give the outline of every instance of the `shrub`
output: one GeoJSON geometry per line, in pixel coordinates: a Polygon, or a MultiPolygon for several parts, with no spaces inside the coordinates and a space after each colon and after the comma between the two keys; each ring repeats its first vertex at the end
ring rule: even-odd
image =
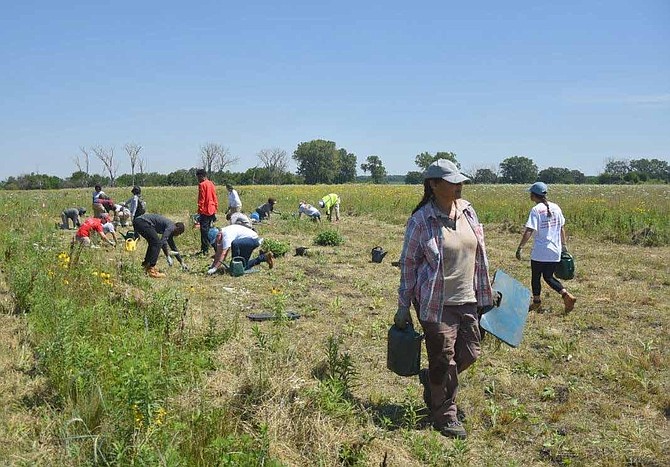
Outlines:
{"type": "Polygon", "coordinates": [[[344,244],[344,239],[338,231],[332,230],[325,230],[317,235],[314,240],[315,244],[325,246],[338,246],[344,244]]]}
{"type": "Polygon", "coordinates": [[[290,246],[288,243],[270,239],[264,239],[262,246],[262,249],[267,252],[267,251],[271,251],[274,256],[282,256],[286,254],[289,250],[290,246]]]}

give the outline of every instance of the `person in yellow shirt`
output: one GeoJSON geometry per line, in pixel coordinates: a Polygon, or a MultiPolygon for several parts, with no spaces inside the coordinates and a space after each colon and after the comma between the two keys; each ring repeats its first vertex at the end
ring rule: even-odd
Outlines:
{"type": "Polygon", "coordinates": [[[335,222],[340,221],[340,204],[341,198],[336,193],[332,193],[323,197],[318,203],[320,207],[325,209],[327,216],[328,220],[332,222],[333,221],[332,216],[334,210],[335,217],[335,222]]]}

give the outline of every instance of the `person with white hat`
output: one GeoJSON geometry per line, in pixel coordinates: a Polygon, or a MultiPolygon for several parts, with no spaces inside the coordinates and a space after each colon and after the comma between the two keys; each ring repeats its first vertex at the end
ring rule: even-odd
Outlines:
{"type": "Polygon", "coordinates": [[[489,276],[483,229],[470,202],[461,198],[463,183],[469,180],[451,160],[439,159],[431,164],[424,172],[424,192],[423,197],[408,220],[399,264],[401,275],[398,297],[398,309],[394,318],[394,325],[401,329],[411,323],[410,308],[413,304],[424,332],[429,368],[420,371],[419,378],[424,387],[424,400],[429,407],[434,428],[443,435],[463,439],[467,433],[457,415],[456,397],[458,390],[458,375],[474,363],[480,353],[480,333],[478,321],[478,308],[493,306],[494,296],[489,276]]]}
{"type": "Polygon", "coordinates": [[[547,200],[548,186],[542,182],[536,182],[528,189],[531,201],[536,204],[530,211],[526,225],[516,252],[516,258],[521,261],[521,251],[530,238],[535,233],[533,247],[531,253],[531,285],[533,297],[533,302],[530,306],[530,310],[541,310],[541,277],[554,290],[562,296],[565,313],[574,310],[576,299],[562,284],[554,275],[561,258],[561,253],[567,250],[566,236],[564,227],[565,221],[561,208],[556,204],[547,200]]]}

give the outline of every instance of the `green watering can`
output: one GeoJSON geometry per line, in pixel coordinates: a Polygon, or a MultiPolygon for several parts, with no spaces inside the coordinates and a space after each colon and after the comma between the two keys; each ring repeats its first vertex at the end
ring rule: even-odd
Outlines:
{"type": "Polygon", "coordinates": [[[234,277],[238,277],[244,275],[246,267],[245,263],[245,259],[242,257],[234,257],[231,261],[229,269],[230,275],[234,277]]]}

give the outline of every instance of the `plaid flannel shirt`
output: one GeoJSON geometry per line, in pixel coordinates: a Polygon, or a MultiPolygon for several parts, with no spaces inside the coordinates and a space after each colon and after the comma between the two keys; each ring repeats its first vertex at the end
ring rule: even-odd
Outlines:
{"type": "MultiPolygon", "coordinates": [[[[398,301],[399,308],[409,308],[413,303],[421,321],[432,322],[441,322],[444,300],[443,249],[442,223],[438,219],[434,204],[430,201],[409,218],[406,228],[402,253],[400,259],[401,276],[398,301]]],[[[488,271],[488,261],[485,248],[483,227],[470,203],[462,210],[477,239],[477,248],[475,257],[474,286],[478,307],[493,305],[493,296],[488,271]]]]}

